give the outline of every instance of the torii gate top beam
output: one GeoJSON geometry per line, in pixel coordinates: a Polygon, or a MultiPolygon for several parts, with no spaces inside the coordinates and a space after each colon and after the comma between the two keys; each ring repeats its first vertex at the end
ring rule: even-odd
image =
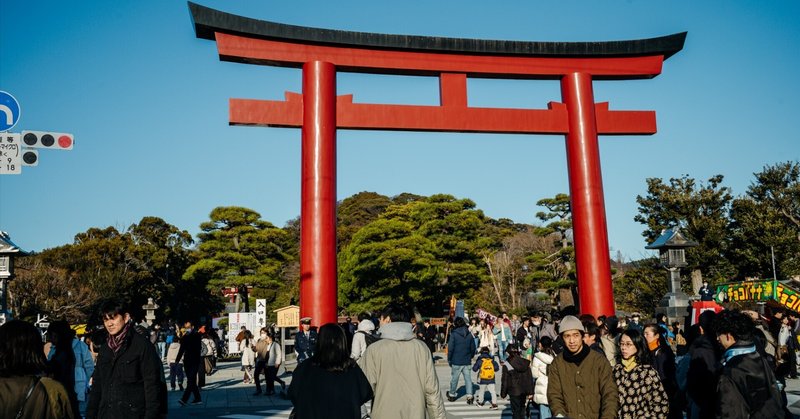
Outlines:
{"type": "Polygon", "coordinates": [[[303,27],[253,19],[223,12],[189,2],[197,37],[217,41],[221,59],[228,61],[298,67],[311,60],[328,61],[344,71],[420,75],[437,75],[443,72],[461,73],[470,76],[514,78],[557,78],[568,73],[579,71],[591,74],[594,79],[623,79],[650,78],[660,74],[662,62],[683,48],[686,32],[656,38],[622,41],[598,42],[535,42],[468,39],[369,33],[303,27]]]}

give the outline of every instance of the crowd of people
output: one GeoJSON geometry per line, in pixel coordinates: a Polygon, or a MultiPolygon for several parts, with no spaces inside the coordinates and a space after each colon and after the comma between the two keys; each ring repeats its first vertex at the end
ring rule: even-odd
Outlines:
{"type": "MultiPolygon", "coordinates": [[[[427,320],[417,324],[408,308],[393,303],[374,316],[363,312],[356,321],[311,327],[311,318],[303,318],[293,346],[297,361],[289,387],[278,374],[285,356],[273,330],[263,327],[256,336],[244,327],[235,338],[241,356],[242,382],[255,384],[255,394],[276,394],[275,383],[292,403],[294,418],[445,418],[444,399],[454,402],[462,398],[477,409],[498,409],[498,398],[509,399],[513,418],[527,418],[534,410],[540,418],[791,418],[786,405],[785,379],[797,377],[798,320],[795,313],[775,311],[769,319],[747,310],[704,311],[696,324],[684,329],[660,315],[646,323],[637,313],[628,318],[582,315],[568,309],[556,316],[537,312],[528,317],[479,315],[471,319],[456,317],[442,336],[427,320]],[[449,387],[442,393],[434,366],[435,343],[446,341],[446,360],[452,371],[449,387]],[[267,386],[262,392],[261,375],[267,386]]],[[[65,321],[51,322],[44,345],[40,331],[29,323],[15,319],[0,326],[0,416],[12,418],[154,418],[167,416],[167,389],[182,391],[179,405],[202,403],[200,390],[207,375],[215,373],[221,338],[213,330],[191,323],[146,329],[134,323],[127,305],[112,299],[101,306],[102,332],[79,338],[65,321]],[[167,362],[169,374],[165,375],[163,362],[167,362]]]]}

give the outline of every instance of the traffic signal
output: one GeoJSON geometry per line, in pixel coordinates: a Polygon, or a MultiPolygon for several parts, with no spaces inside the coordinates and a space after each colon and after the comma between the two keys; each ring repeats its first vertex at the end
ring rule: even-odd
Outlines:
{"type": "Polygon", "coordinates": [[[37,166],[39,158],[38,157],[38,150],[32,149],[22,149],[22,158],[23,166],[37,166]]]}
{"type": "Polygon", "coordinates": [[[37,148],[42,148],[64,150],[72,150],[74,141],[72,134],[41,131],[22,131],[22,145],[26,147],[37,148]]]}

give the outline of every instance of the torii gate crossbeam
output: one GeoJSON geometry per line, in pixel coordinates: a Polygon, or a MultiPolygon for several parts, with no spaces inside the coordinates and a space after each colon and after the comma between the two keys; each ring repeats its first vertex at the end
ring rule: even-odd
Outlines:
{"type": "Polygon", "coordinates": [[[230,99],[230,125],[302,127],[301,275],[300,292],[301,317],[312,316],[314,325],[332,322],[337,319],[336,240],[336,129],[358,129],[545,134],[565,134],[580,307],[582,314],[614,314],[609,251],[597,135],[655,134],[656,124],[654,111],[611,111],[607,103],[595,103],[592,82],[599,79],[615,80],[649,78],[660,74],[663,61],[683,48],[686,33],[641,40],[604,42],[519,42],[360,33],[294,26],[237,16],[189,3],[197,37],[216,41],[221,60],[245,63],[303,68],[303,94],[287,93],[284,101],[230,99]],[[440,106],[427,106],[354,103],[352,95],[336,96],[336,71],[434,76],[440,80],[440,106]],[[467,79],[471,77],[522,79],[550,79],[560,81],[563,103],[549,102],[546,109],[477,108],[468,106],[467,79]]]}

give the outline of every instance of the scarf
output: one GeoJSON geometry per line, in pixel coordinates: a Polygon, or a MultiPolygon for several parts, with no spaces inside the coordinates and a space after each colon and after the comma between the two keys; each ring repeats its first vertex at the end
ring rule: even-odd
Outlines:
{"type": "Polygon", "coordinates": [[[111,352],[117,353],[122,346],[126,338],[132,323],[130,321],[126,323],[121,332],[114,336],[109,336],[107,342],[108,347],[113,351],[111,352]]]}
{"type": "Polygon", "coordinates": [[[634,356],[632,356],[632,357],[626,360],[627,359],[622,359],[621,362],[626,372],[630,372],[631,371],[638,365],[634,356]]]}
{"type": "Polygon", "coordinates": [[[721,363],[723,366],[733,358],[737,356],[751,353],[756,352],[756,348],[754,344],[749,344],[749,342],[743,342],[742,341],[743,345],[736,345],[729,348],[722,356],[721,363]]]}
{"type": "Polygon", "coordinates": [[[572,353],[567,349],[563,351],[563,356],[565,361],[579,365],[588,355],[590,351],[589,347],[585,343],[577,353],[572,353]]]}
{"type": "Polygon", "coordinates": [[[654,341],[648,343],[648,347],[651,352],[657,350],[660,344],[660,343],[659,339],[652,340],[654,341]]]}

